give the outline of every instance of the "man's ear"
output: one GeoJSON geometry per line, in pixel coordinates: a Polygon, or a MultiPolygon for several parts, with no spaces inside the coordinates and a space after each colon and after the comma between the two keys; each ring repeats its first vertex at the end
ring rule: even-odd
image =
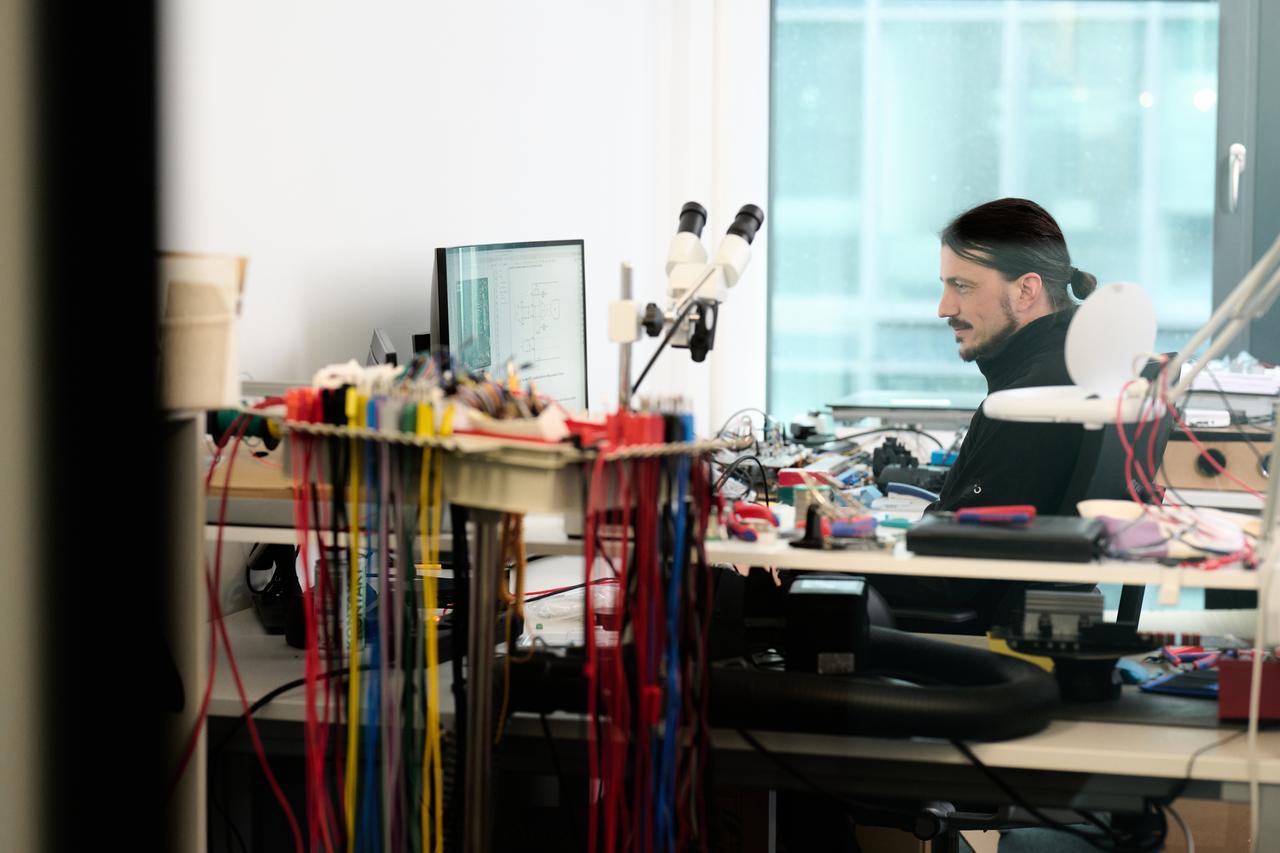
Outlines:
{"type": "Polygon", "coordinates": [[[1025,311],[1036,306],[1045,294],[1043,282],[1038,273],[1030,272],[1023,275],[1016,283],[1015,307],[1020,311],[1025,311]]]}

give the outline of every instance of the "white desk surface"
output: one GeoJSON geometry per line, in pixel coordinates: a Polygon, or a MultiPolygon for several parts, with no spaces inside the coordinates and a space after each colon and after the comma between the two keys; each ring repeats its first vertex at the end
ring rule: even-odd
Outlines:
{"type": "MultiPolygon", "coordinates": [[[[1165,567],[1157,563],[1108,560],[1085,563],[1074,563],[1031,560],[1000,560],[916,556],[904,550],[809,550],[791,547],[786,541],[764,544],[727,540],[707,542],[707,557],[712,562],[813,570],[941,577],[1083,583],[1112,583],[1161,586],[1174,592],[1182,587],[1250,590],[1258,588],[1258,573],[1230,567],[1209,571],[1192,568],[1165,567]]],[[[526,517],[525,542],[530,554],[555,555],[581,555],[583,542],[566,536],[561,516],[532,514],[526,517]]],[[[223,530],[224,541],[296,544],[296,533],[290,528],[228,526],[223,530]]],[[[206,525],[206,537],[212,542],[218,534],[217,524],[206,525]]],[[[448,533],[442,537],[441,548],[451,548],[452,538],[448,533]]]]}
{"type": "MultiPolygon", "coordinates": [[[[1231,737],[1237,730],[1056,720],[1040,733],[1011,741],[969,744],[983,762],[993,767],[1170,778],[1183,778],[1194,751],[1231,737]]],[[[909,740],[766,732],[757,732],[758,739],[770,750],[858,758],[963,765],[967,760],[948,742],[920,739],[909,740]]],[[[287,645],[282,637],[263,634],[252,609],[229,615],[226,622],[250,704],[278,686],[303,676],[303,653],[287,645]]],[[[1247,737],[1242,734],[1219,747],[1206,750],[1194,760],[1192,779],[1232,782],[1248,781],[1247,737]]],[[[224,657],[218,667],[209,714],[224,717],[240,716],[242,708],[224,657]]],[[[1258,753],[1260,780],[1265,784],[1280,784],[1280,730],[1260,733],[1258,753]]],[[[282,695],[257,713],[256,719],[302,721],[305,704],[301,687],[282,695]]],[[[517,716],[507,729],[517,735],[542,736],[536,717],[517,716]]],[[[717,748],[751,749],[734,731],[717,730],[713,736],[717,748]]],[[[551,721],[556,729],[567,734],[585,730],[582,719],[557,716],[551,721]]],[[[452,696],[448,689],[449,670],[442,667],[442,713],[452,713],[452,696]]]]}

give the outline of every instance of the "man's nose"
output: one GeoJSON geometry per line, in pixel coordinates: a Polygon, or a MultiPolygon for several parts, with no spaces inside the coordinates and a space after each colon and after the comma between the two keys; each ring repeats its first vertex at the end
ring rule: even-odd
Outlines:
{"type": "Polygon", "coordinates": [[[944,291],[938,306],[937,315],[941,318],[955,317],[958,313],[958,306],[952,294],[948,291],[944,291]]]}

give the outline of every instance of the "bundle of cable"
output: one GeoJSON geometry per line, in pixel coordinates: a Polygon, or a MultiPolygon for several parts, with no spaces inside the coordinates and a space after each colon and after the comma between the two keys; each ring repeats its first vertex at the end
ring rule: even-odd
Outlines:
{"type": "Polygon", "coordinates": [[[610,456],[621,449],[692,440],[692,415],[680,412],[620,412],[610,416],[591,475],[584,538],[589,586],[598,555],[617,581],[614,610],[605,623],[593,609],[593,596],[586,595],[585,643],[588,692],[588,771],[591,776],[587,849],[685,849],[706,840],[704,785],[709,751],[707,634],[711,617],[712,576],[702,549],[713,499],[708,455],[610,456]],[[615,533],[611,541],[602,536],[602,524],[615,533]]]}
{"type": "MultiPolygon", "coordinates": [[[[314,847],[327,850],[363,847],[442,849],[444,841],[443,764],[439,719],[436,581],[443,500],[442,453],[433,447],[356,437],[323,436],[290,431],[290,461],[295,487],[295,525],[303,565],[314,569],[302,585],[306,626],[306,708],[307,828],[314,847]],[[340,669],[341,677],[323,677],[321,659],[340,669]],[[378,610],[364,606],[367,589],[376,590],[378,610]],[[414,555],[413,542],[421,539],[421,555],[414,555]],[[420,580],[414,565],[424,566],[420,580]]],[[[454,407],[439,394],[373,394],[346,383],[342,387],[294,389],[285,397],[289,423],[318,423],[414,437],[448,436],[453,428],[454,407]]]]}

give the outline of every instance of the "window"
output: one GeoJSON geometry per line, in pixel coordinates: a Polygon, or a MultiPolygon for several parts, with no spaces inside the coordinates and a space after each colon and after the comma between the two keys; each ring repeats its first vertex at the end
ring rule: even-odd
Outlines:
{"type": "Polygon", "coordinates": [[[1209,315],[1213,297],[1219,7],[1213,2],[994,0],[774,0],[771,88],[771,189],[768,398],[770,411],[786,418],[863,389],[985,391],[977,366],[959,361],[949,329],[938,318],[938,233],[955,214],[992,198],[1020,195],[1042,203],[1060,222],[1075,264],[1105,282],[1137,281],[1151,292],[1160,319],[1160,349],[1176,349],[1209,315]]]}

